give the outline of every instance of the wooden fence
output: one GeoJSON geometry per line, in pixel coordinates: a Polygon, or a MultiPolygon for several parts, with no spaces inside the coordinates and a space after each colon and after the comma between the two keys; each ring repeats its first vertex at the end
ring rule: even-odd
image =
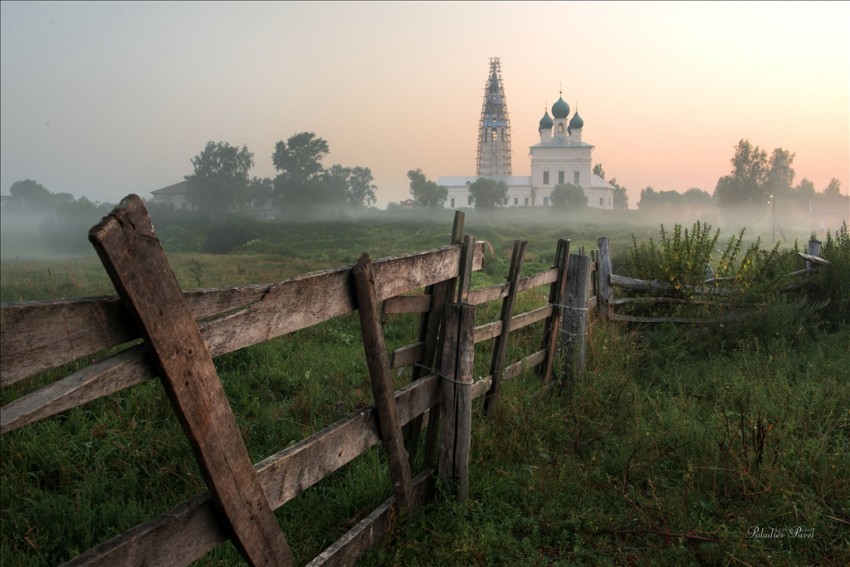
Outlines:
{"type": "Polygon", "coordinates": [[[187,565],[229,538],[250,565],[293,565],[293,556],[273,512],[380,442],[385,449],[392,478],[391,497],[315,558],[309,565],[350,565],[384,534],[396,513],[406,514],[433,495],[434,478],[462,501],[468,489],[472,400],[484,396],[484,411],[491,415],[497,406],[502,381],[534,367],[545,385],[552,378],[560,342],[581,363],[567,362],[566,372],[581,372],[590,293],[595,282],[589,257],[569,254],[569,240],[559,240],[553,268],[521,278],[526,242],[516,242],[506,284],[472,290],[471,273],[483,266],[483,243],[463,234],[463,213],[455,215],[451,245],[423,252],[373,261],[365,254],[355,266],[310,274],[273,284],[181,292],[141,200],[131,195],[88,234],[120,297],[1,305],[0,316],[0,386],[4,387],[97,354],[111,353],[100,361],[86,365],[5,405],[0,412],[0,433],[5,433],[159,377],[192,448],[209,490],[69,561],[66,565],[187,565]],[[212,359],[358,310],[375,405],[356,412],[293,445],[252,465],[212,359]],[[419,333],[414,342],[387,355],[381,325],[380,304],[384,314],[420,313],[419,333]],[[509,333],[540,321],[544,322],[539,350],[510,364],[506,358],[509,333]],[[476,381],[471,374],[475,343],[495,339],[489,375],[476,381]],[[513,313],[518,293],[548,285],[548,304],[524,313],[513,313]],[[475,305],[501,300],[500,319],[474,327],[475,305]],[[413,478],[410,466],[424,429],[426,469],[413,478]],[[394,392],[390,371],[411,366],[412,383],[394,392]]]}
{"type": "MultiPolygon", "coordinates": [[[[596,282],[596,294],[598,314],[603,321],[619,321],[631,323],[663,323],[708,324],[719,323],[736,316],[723,316],[712,318],[677,317],[663,316],[640,316],[618,313],[616,307],[631,304],[659,305],[663,304],[700,305],[703,301],[673,296],[674,286],[669,283],[656,280],[645,280],[614,274],[612,268],[610,247],[607,237],[598,239],[598,268],[596,282]],[[654,294],[641,297],[623,297],[615,298],[615,288],[648,292],[654,294]]],[[[733,283],[734,278],[712,278],[704,279],[703,285],[686,289],[692,296],[720,298],[712,304],[722,308],[733,304],[728,301],[735,294],[733,289],[718,287],[719,284],[733,283]]],[[[806,268],[787,274],[790,278],[814,273],[819,265],[830,263],[818,256],[821,242],[812,239],[808,245],[807,252],[797,254],[806,261],[806,268]]]]}

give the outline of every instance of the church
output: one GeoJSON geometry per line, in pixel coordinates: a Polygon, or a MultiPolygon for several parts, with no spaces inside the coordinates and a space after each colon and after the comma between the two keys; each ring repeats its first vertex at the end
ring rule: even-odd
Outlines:
{"type": "Polygon", "coordinates": [[[582,140],[584,122],[577,111],[570,116],[571,108],[561,95],[551,108],[551,117],[547,108],[538,125],[540,142],[530,146],[531,176],[512,176],[511,169],[510,125],[501,75],[500,58],[491,58],[479,127],[477,162],[477,176],[439,177],[436,184],[447,187],[448,193],[445,206],[452,209],[475,206],[467,187],[481,176],[508,184],[508,191],[505,206],[551,206],[551,191],[559,184],[570,183],[581,187],[588,199],[587,206],[599,209],[613,209],[614,188],[601,177],[593,174],[592,153],[594,146],[582,140]]]}

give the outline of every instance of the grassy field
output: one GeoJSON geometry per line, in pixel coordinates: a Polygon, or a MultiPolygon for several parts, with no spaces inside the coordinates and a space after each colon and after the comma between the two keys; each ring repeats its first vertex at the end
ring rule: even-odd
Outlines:
{"type": "MultiPolygon", "coordinates": [[[[363,565],[847,565],[850,561],[850,441],[850,326],[825,320],[822,312],[791,302],[778,304],[744,323],[713,330],[592,325],[587,375],[580,383],[542,394],[537,379],[531,373],[506,382],[498,414],[492,421],[475,411],[470,496],[464,505],[440,499],[397,525],[382,546],[369,551],[363,565]]],[[[149,383],[2,436],[0,562],[5,565],[50,565],[59,563],[205,490],[188,445],[159,384],[149,383]]],[[[356,314],[219,358],[215,362],[254,461],[294,443],[372,401],[356,314]]],[[[276,281],[311,271],[353,263],[363,250],[374,258],[428,249],[448,243],[452,219],[447,212],[435,219],[412,217],[365,221],[310,223],[278,228],[227,256],[184,252],[168,254],[182,287],[214,287],[276,281]]],[[[633,233],[640,242],[658,235],[658,225],[641,225],[635,215],[602,218],[515,217],[502,210],[496,216],[469,214],[465,231],[492,244],[484,271],[475,275],[474,286],[503,280],[514,238],[530,241],[525,274],[549,268],[558,237],[572,238],[572,250],[594,248],[597,237],[611,237],[616,262],[626,263],[633,233]]],[[[390,495],[390,480],[378,448],[290,502],[276,513],[301,565],[390,495]]],[[[87,257],[39,260],[2,258],[2,302],[114,294],[94,254],[87,257]]],[[[387,316],[385,334],[390,349],[411,342],[416,332],[415,316],[387,316]]],[[[536,325],[517,335],[508,357],[513,360],[536,348],[540,330],[536,325]]],[[[241,563],[233,547],[225,543],[198,565],[231,565],[241,563]]],[[[476,350],[476,376],[486,374],[491,342],[476,350]]],[[[542,302],[541,293],[525,293],[516,310],[526,310],[542,302]]],[[[3,405],[33,387],[25,383],[2,391],[3,405]]],[[[498,304],[477,311],[479,322],[498,316],[498,304]]],[[[396,376],[399,387],[410,378],[404,371],[396,376]]]]}

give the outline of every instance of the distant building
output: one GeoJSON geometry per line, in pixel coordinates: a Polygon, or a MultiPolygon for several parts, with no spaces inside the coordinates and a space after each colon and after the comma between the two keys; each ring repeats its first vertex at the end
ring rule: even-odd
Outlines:
{"type": "Polygon", "coordinates": [[[594,146],[582,140],[584,122],[577,112],[569,120],[570,108],[561,95],[551,109],[552,117],[546,109],[538,125],[540,142],[530,147],[531,165],[531,176],[512,176],[510,157],[510,128],[499,59],[494,57],[491,62],[479,126],[477,176],[438,177],[437,184],[447,187],[449,193],[444,206],[451,208],[474,206],[468,187],[481,176],[508,184],[508,195],[504,206],[550,206],[551,192],[557,184],[570,183],[581,187],[588,199],[588,207],[613,210],[614,188],[601,177],[592,173],[593,166],[591,156],[594,146]]]}
{"type": "Polygon", "coordinates": [[[159,204],[167,205],[177,210],[197,210],[197,206],[191,203],[188,197],[188,185],[186,181],[182,181],[174,184],[151,192],[153,202],[159,204]]]}

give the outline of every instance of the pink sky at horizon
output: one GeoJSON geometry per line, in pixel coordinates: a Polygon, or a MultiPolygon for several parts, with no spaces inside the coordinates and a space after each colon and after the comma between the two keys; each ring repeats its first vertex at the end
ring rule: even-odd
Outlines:
{"type": "Polygon", "coordinates": [[[32,177],[52,190],[114,203],[131,191],[147,198],[150,191],[175,183],[191,172],[191,160],[210,139],[248,146],[255,154],[254,176],[275,176],[270,156],[277,141],[307,130],[327,140],[332,151],[324,163],[371,167],[380,205],[408,198],[407,170],[421,168],[428,177],[474,175],[477,127],[490,56],[500,57],[511,123],[514,175],[529,175],[528,147],[538,141],[537,122],[562,89],[565,100],[584,117],[584,140],[596,146],[592,159],[627,188],[633,208],[643,187],[684,191],[694,186],[712,193],[718,178],[729,173],[735,145],[744,138],[768,152],[779,146],[794,153],[795,183],[805,176],[821,191],[835,176],[847,195],[850,186],[850,4],[831,2],[466,2],[98,3],[2,3],[2,124],[0,189],[5,195],[13,181],[32,177]]]}

